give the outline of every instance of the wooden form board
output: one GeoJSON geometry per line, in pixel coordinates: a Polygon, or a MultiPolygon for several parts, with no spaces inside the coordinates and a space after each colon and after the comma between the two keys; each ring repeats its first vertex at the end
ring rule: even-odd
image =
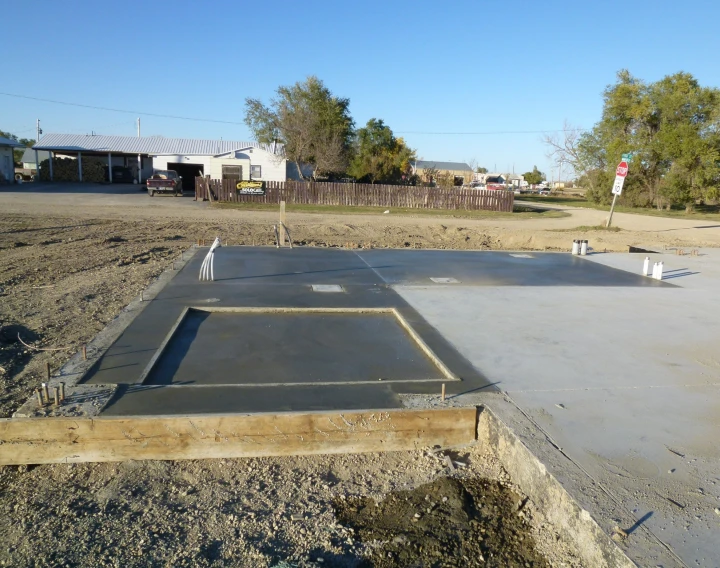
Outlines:
{"type": "Polygon", "coordinates": [[[22,419],[5,419],[0,421],[0,465],[118,461],[151,459],[166,460],[246,457],[409,450],[437,445],[445,447],[469,443],[476,440],[477,408],[453,408],[449,409],[238,415],[220,415],[22,419]]]}

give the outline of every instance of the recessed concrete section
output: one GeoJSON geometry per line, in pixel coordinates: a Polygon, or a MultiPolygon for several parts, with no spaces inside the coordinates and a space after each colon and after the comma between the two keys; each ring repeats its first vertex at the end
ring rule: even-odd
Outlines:
{"type": "Polygon", "coordinates": [[[333,311],[319,312],[311,310],[234,310],[226,311],[188,310],[144,381],[144,384],[204,385],[265,385],[279,387],[298,384],[333,385],[360,383],[431,381],[453,380],[430,357],[436,358],[405,329],[393,311],[333,311]]]}
{"type": "Polygon", "coordinates": [[[457,284],[461,282],[455,278],[449,277],[431,277],[430,280],[435,283],[442,284],[457,284]]]}

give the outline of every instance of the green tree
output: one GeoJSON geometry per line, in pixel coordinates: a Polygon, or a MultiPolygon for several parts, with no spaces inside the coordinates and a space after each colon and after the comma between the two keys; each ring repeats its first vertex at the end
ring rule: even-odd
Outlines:
{"type": "Polygon", "coordinates": [[[299,82],[291,86],[280,86],[276,92],[276,96],[267,106],[257,99],[247,98],[245,104],[245,121],[257,141],[267,143],[278,141],[284,144],[286,157],[297,165],[302,177],[302,165],[309,164],[313,169],[313,178],[346,171],[349,161],[353,131],[353,122],[349,110],[349,99],[335,97],[318,77],[310,76],[303,82],[299,82]]]}
{"type": "Polygon", "coordinates": [[[412,176],[412,162],[416,160],[415,151],[408,147],[402,138],[396,138],[389,127],[382,120],[373,118],[368,121],[365,127],[357,130],[353,157],[350,164],[349,173],[359,181],[394,183],[409,183],[412,176]]]}
{"type": "Polygon", "coordinates": [[[476,173],[483,174],[484,174],[488,173],[488,169],[484,167],[477,167],[476,169],[476,173]]]}
{"type": "Polygon", "coordinates": [[[526,172],[523,176],[525,181],[532,185],[540,184],[545,178],[545,174],[538,170],[537,166],[534,166],[532,172],[526,172]]]}
{"type": "Polygon", "coordinates": [[[615,168],[623,153],[631,151],[634,155],[621,197],[622,203],[639,206],[685,205],[687,210],[691,210],[696,200],[717,198],[720,179],[720,93],[718,89],[702,87],[689,73],[678,73],[668,76],[657,82],[648,84],[634,77],[625,69],[618,73],[616,83],[607,87],[603,95],[603,110],[601,119],[590,131],[565,130],[563,138],[547,139],[554,160],[570,164],[588,187],[587,198],[600,203],[608,203],[611,199],[610,189],[615,168]]]}

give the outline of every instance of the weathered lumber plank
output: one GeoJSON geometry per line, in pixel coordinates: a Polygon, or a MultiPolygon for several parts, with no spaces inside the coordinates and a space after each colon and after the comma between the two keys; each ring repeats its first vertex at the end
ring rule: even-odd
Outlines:
{"type": "Polygon", "coordinates": [[[270,414],[73,418],[5,419],[0,421],[0,465],[119,461],[152,459],[163,460],[343,453],[407,450],[436,445],[449,446],[472,442],[476,437],[477,408],[452,408],[452,409],[270,414]]]}

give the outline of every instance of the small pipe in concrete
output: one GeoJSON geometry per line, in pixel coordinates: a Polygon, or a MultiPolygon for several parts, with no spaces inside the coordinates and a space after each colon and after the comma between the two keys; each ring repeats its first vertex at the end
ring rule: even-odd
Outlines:
{"type": "Polygon", "coordinates": [[[648,275],[649,263],[650,260],[649,257],[645,257],[645,259],[643,265],[643,270],[642,272],[643,276],[647,276],[648,275]]]}
{"type": "Polygon", "coordinates": [[[582,242],[581,240],[581,247],[580,254],[584,256],[585,255],[587,254],[588,246],[588,242],[587,240],[583,240],[582,242]]]}
{"type": "Polygon", "coordinates": [[[60,400],[63,401],[65,400],[65,384],[66,383],[62,382],[58,385],[60,385],[60,400]]]}
{"type": "Polygon", "coordinates": [[[40,389],[35,389],[35,394],[37,398],[38,404],[40,407],[44,406],[43,401],[42,395],[40,389]]]}
{"type": "Polygon", "coordinates": [[[657,274],[656,278],[659,280],[662,280],[663,278],[663,268],[664,264],[662,261],[658,263],[657,274]]]}
{"type": "Polygon", "coordinates": [[[59,406],[60,402],[59,395],[59,389],[56,385],[56,387],[54,387],[54,402],[55,406],[59,406]]]}
{"type": "Polygon", "coordinates": [[[47,403],[50,400],[49,391],[47,383],[42,383],[42,390],[44,397],[44,399],[47,403]]]}
{"type": "Polygon", "coordinates": [[[444,401],[445,401],[446,395],[446,387],[445,383],[442,383],[441,388],[441,400],[444,401]]]}
{"type": "Polygon", "coordinates": [[[571,254],[574,255],[578,255],[579,251],[579,245],[578,240],[573,240],[572,250],[571,254]]]}

